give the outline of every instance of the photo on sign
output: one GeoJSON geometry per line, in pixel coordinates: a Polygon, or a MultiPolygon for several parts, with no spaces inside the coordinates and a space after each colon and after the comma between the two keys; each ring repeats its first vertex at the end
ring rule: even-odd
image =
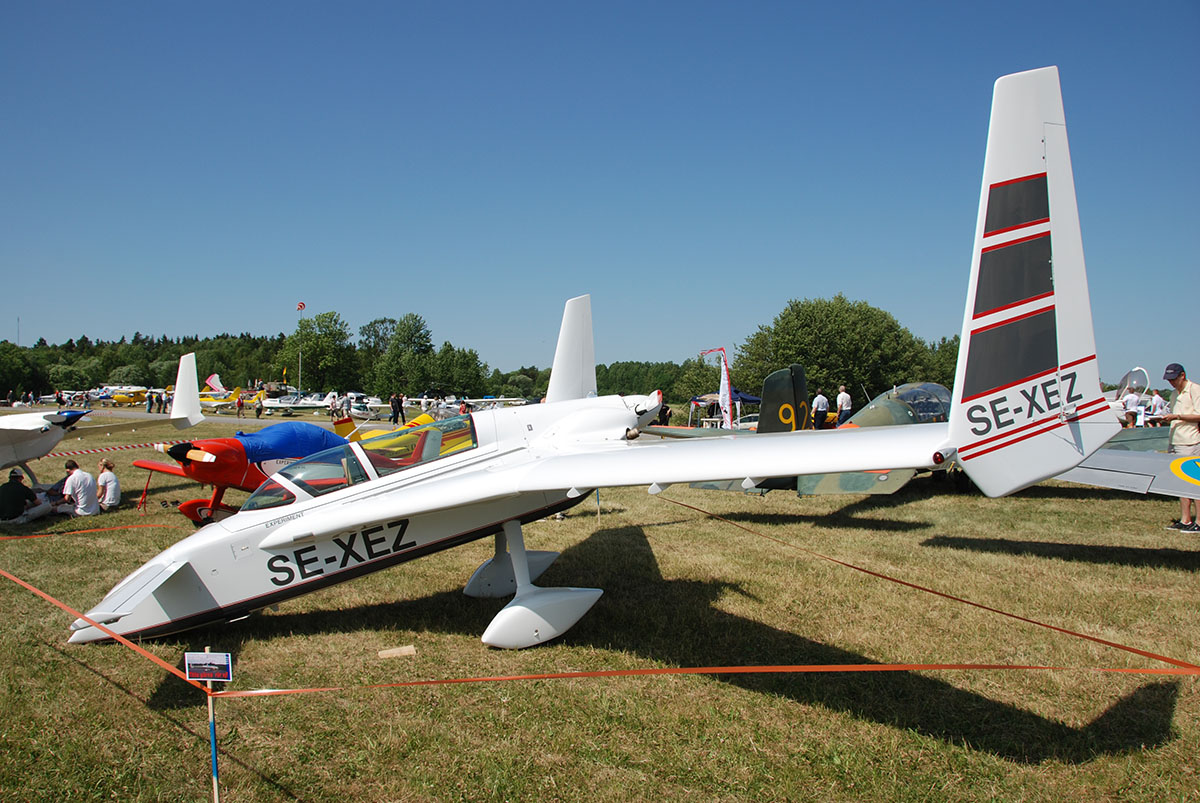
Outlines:
{"type": "Polygon", "coordinates": [[[185,671],[188,679],[205,681],[210,680],[228,682],[232,680],[232,661],[230,653],[186,652],[185,657],[185,671]]]}

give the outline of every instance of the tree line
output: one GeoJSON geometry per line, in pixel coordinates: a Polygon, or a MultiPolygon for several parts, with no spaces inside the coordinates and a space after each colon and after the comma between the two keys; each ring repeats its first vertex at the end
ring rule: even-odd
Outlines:
{"type": "MultiPolygon", "coordinates": [[[[216,372],[227,387],[246,386],[259,380],[297,385],[309,390],[361,390],[384,397],[395,391],[416,397],[424,393],[539,398],[547,391],[550,369],[529,366],[505,373],[487,366],[475,350],[444,342],[438,347],[421,315],[411,312],[398,319],[379,317],[360,327],[355,338],[349,324],[335,311],[301,319],[293,333],[265,336],[248,334],[154,338],[136,331],[130,339],[92,341],[85,335],[54,346],[41,339],[29,348],[0,340],[0,392],[45,394],[59,389],[82,390],[105,384],[165,387],[173,382],[181,354],[195,352],[200,380],[216,372]]],[[[958,335],[928,343],[916,337],[886,312],[860,301],[850,301],[840,294],[831,299],[792,300],[770,324],[761,326],[732,352],[730,371],[734,386],[757,395],[767,373],[795,362],[805,366],[811,392],[822,389],[828,394],[844,383],[861,402],[895,385],[913,381],[934,381],[951,387],[958,350],[958,335]]],[[[694,396],[716,391],[720,375],[712,359],[698,356],[682,363],[625,361],[595,367],[600,395],[645,393],[661,388],[671,404],[682,404],[694,396]]]]}

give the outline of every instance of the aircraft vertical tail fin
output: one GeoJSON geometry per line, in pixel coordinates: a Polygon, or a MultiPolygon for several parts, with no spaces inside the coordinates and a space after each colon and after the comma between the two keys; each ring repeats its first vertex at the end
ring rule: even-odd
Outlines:
{"type": "Polygon", "coordinates": [[[170,418],[174,427],[181,430],[194,426],[205,420],[201,410],[196,369],[195,354],[193,352],[182,355],[179,362],[170,418]]]}
{"type": "Polygon", "coordinates": [[[762,433],[793,431],[812,428],[804,366],[793,364],[788,367],[768,374],[763,384],[759,420],[757,432],[762,433]]]}
{"type": "Polygon", "coordinates": [[[590,295],[584,295],[567,300],[565,307],[546,397],[547,403],[595,396],[597,392],[590,295]]]}
{"type": "Polygon", "coordinates": [[[995,86],[971,271],[950,418],[950,441],[957,449],[957,459],[977,486],[989,496],[1000,496],[1028,486],[1073,467],[1106,442],[1118,428],[1101,394],[1081,236],[1057,67],[1050,67],[1001,77],[995,86]]]}
{"type": "Polygon", "coordinates": [[[358,431],[362,424],[356,423],[352,417],[347,416],[333,421],[333,429],[336,434],[348,440],[356,440],[357,438],[353,437],[358,431]]]}

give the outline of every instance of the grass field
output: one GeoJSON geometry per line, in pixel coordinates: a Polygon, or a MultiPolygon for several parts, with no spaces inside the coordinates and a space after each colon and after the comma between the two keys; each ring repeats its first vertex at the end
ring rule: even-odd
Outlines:
{"type": "MultiPolygon", "coordinates": [[[[662,495],[724,516],[722,521],[635,489],[601,491],[559,520],[526,527],[530,548],[562,550],[541,584],[601,587],[606,595],[566,637],[539,648],[511,653],[484,648],[478,637],[505,600],[469,600],[460,587],[492,548],[485,540],[328,589],[239,621],[144,644],[170,664],[205,646],[235,655],[235,689],[339,687],[335,692],[217,700],[222,800],[1200,800],[1200,699],[1197,678],[1097,672],[1096,668],[1166,668],[1158,661],[1019,621],[848,569],[806,550],[1046,623],[1186,661],[1200,662],[1200,537],[1162,531],[1178,503],[1050,482],[1001,501],[952,492],[938,483],[918,480],[893,497],[745,495],[672,487],[662,495]],[[374,689],[370,684],[552,672],[746,665],[1031,663],[1065,669],[686,675],[511,681],[374,689]],[[380,659],[378,651],[413,644],[413,656],[380,659]]],[[[0,800],[203,800],[212,794],[204,695],[121,645],[67,645],[70,616],[8,580],[0,579],[0,800]]],[[[97,520],[47,519],[4,534],[58,533],[50,537],[0,541],[0,567],[81,611],[92,607],[123,576],[192,529],[168,504],[203,495],[200,487],[162,475],[153,480],[145,516],[133,508],[146,476],[129,464],[147,451],[112,452],[129,503],[97,520]],[[74,535],[77,529],[154,525],[74,535]]],[[[59,451],[180,436],[173,429],[64,440],[59,451]]],[[[194,438],[230,434],[237,423],[225,418],[187,433],[194,438]]],[[[60,477],[62,457],[33,465],[44,480],[60,477]]],[[[78,458],[93,474],[96,456],[78,458]]]]}

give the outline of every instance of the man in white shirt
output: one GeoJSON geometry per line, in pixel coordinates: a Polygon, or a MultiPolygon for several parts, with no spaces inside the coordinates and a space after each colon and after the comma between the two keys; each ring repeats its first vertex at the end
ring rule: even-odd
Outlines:
{"type": "Polygon", "coordinates": [[[829,405],[828,400],[823,394],[823,389],[818,389],[817,395],[813,398],[812,411],[814,429],[820,430],[824,428],[826,421],[829,405]]]}
{"type": "Polygon", "coordinates": [[[63,488],[63,492],[65,501],[56,508],[57,512],[77,516],[87,516],[94,515],[100,512],[96,482],[92,476],[86,472],[82,471],[74,460],[67,460],[65,465],[68,475],[63,488]]]}
{"type": "Polygon", "coordinates": [[[111,460],[101,459],[98,466],[99,472],[97,480],[99,503],[101,510],[106,512],[119,506],[121,501],[121,491],[120,484],[113,470],[114,466],[111,460]]]}
{"type": "Polygon", "coordinates": [[[852,411],[852,403],[851,398],[847,391],[845,386],[841,384],[836,401],[838,414],[837,425],[841,426],[846,420],[850,418],[852,411]]]}
{"type": "Polygon", "coordinates": [[[1168,408],[1166,400],[1155,390],[1151,400],[1148,421],[1149,426],[1163,426],[1162,418],[1168,413],[1168,408]]]}

